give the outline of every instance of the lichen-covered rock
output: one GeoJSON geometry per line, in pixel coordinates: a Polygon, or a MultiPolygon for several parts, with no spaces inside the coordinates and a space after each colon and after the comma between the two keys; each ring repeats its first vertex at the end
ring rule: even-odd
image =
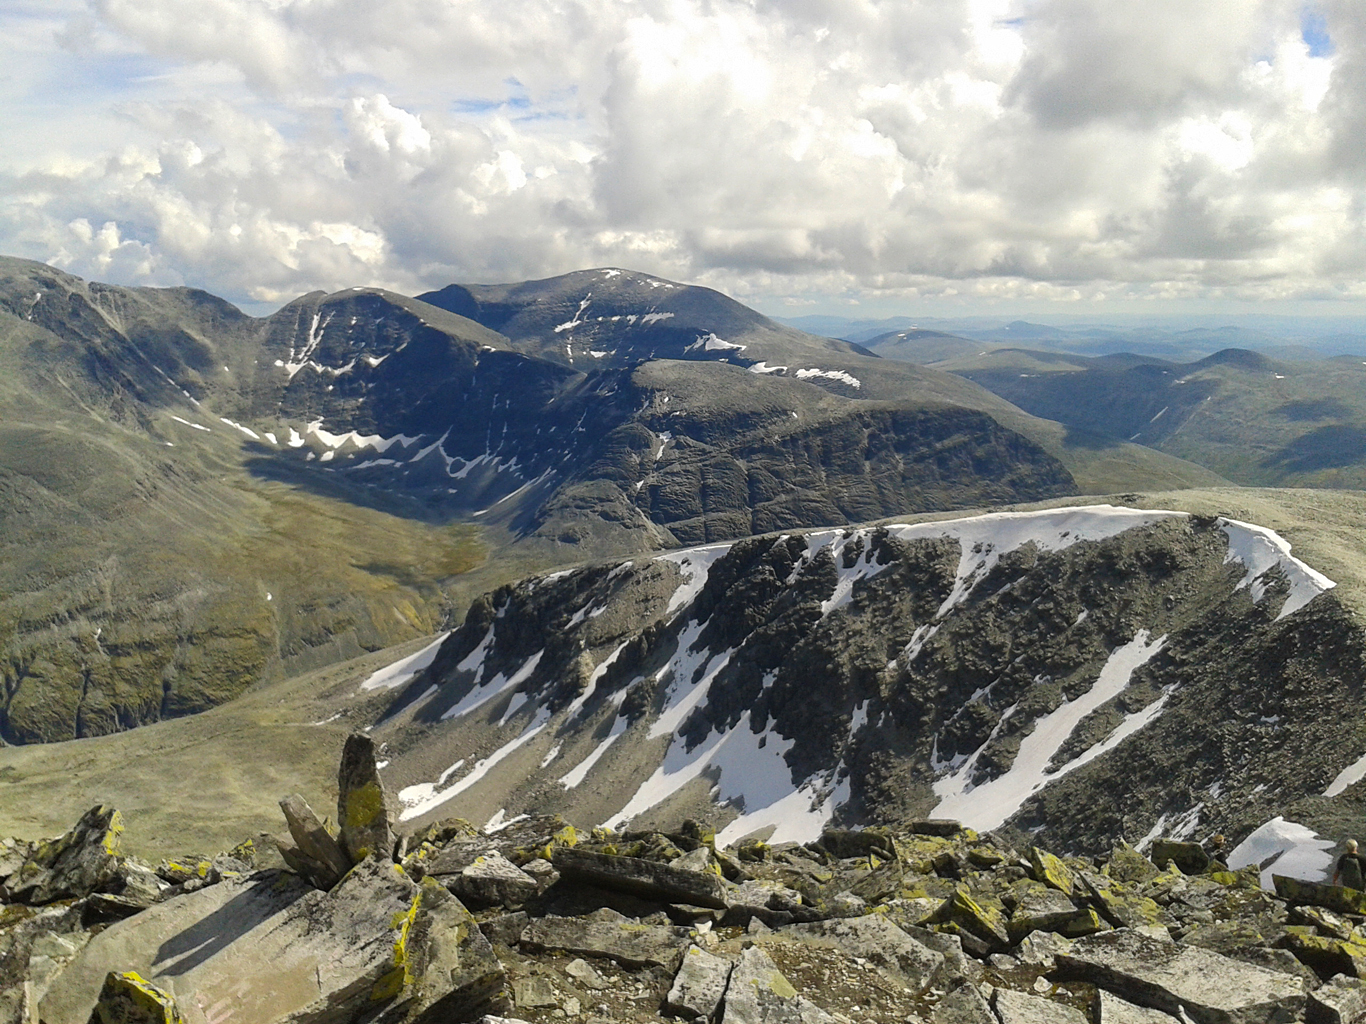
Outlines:
{"type": "Polygon", "coordinates": [[[1175,1015],[1183,1011],[1197,1024],[1280,1024],[1303,1014],[1307,989],[1303,980],[1233,960],[1204,949],[1160,942],[1124,928],[1079,939],[1070,951],[1057,955],[1058,969],[1068,976],[1091,982],[1128,1000],[1175,1015]]]}
{"type": "Polygon", "coordinates": [[[1050,853],[1036,846],[1030,849],[1030,861],[1032,869],[1032,876],[1038,881],[1060,891],[1070,897],[1075,890],[1076,884],[1073,872],[1061,859],[1050,853]]]}
{"type": "Polygon", "coordinates": [[[540,888],[538,881],[495,850],[477,857],[456,875],[431,875],[437,878],[453,893],[470,906],[477,909],[499,906],[514,909],[536,894],[540,888]]]}
{"type": "Polygon", "coordinates": [[[1366,1018],[1366,980],[1339,976],[1310,993],[1306,1019],[1312,1024],[1357,1024],[1366,1018]]]}
{"type": "Polygon", "coordinates": [[[174,997],[144,979],[134,971],[124,972],[112,972],[108,974],[91,1017],[91,1024],[184,1024],[184,1019],[177,1007],[174,997]]]}
{"type": "Polygon", "coordinates": [[[378,768],[374,741],[364,733],[354,733],[346,738],[338,773],[338,809],[339,843],[353,865],[372,854],[388,857],[394,849],[394,836],[391,828],[385,790],[378,768]]]}
{"type": "Polygon", "coordinates": [[[394,864],[367,859],[329,892],[321,892],[287,872],[268,872],[225,882],[164,901],[95,935],[51,987],[41,1005],[42,1018],[50,1024],[87,1024],[104,979],[110,971],[136,970],[146,980],[172,994],[183,1006],[224,1004],[234,1006],[234,1024],[266,1024],[289,1017],[303,1024],[318,1014],[345,1014],[363,1007],[383,1007],[386,978],[406,959],[419,890],[394,864]]]}
{"type": "Polygon", "coordinates": [[[997,1018],[991,1010],[985,998],[975,985],[966,982],[945,995],[935,1006],[931,1016],[931,1024],[998,1024],[997,1018]]]}
{"type": "Polygon", "coordinates": [[[726,993],[722,1024],[836,1024],[834,1019],[798,992],[762,949],[752,947],[743,951],[731,974],[726,993]]]}
{"type": "Polygon", "coordinates": [[[1326,936],[1290,931],[1282,941],[1285,947],[1301,962],[1326,979],[1341,974],[1353,977],[1366,977],[1366,942],[1354,938],[1345,940],[1326,936]]]}
{"type": "Polygon", "coordinates": [[[685,952],[665,1000],[665,1011],[690,1019],[701,1017],[711,1021],[724,997],[733,966],[730,961],[710,953],[696,945],[691,945],[685,952]]]}
{"type": "Polygon", "coordinates": [[[1163,869],[1173,862],[1185,875],[1196,875],[1205,872],[1211,865],[1211,859],[1208,853],[1200,844],[1166,839],[1156,839],[1151,847],[1151,859],[1159,869],[1163,869]]]}
{"type": "Polygon", "coordinates": [[[850,956],[866,960],[893,977],[915,993],[923,991],[943,967],[945,956],[924,946],[879,913],[864,916],[793,925],[777,933],[785,937],[794,937],[808,943],[841,949],[850,956]]]}
{"type": "Polygon", "coordinates": [[[563,879],[582,882],[664,902],[677,902],[712,908],[723,909],[727,906],[724,884],[719,874],[708,871],[694,871],[671,867],[668,863],[564,847],[553,851],[551,862],[563,879]]]}
{"type": "Polygon", "coordinates": [[[1035,931],[1055,932],[1073,938],[1103,930],[1106,926],[1093,909],[1077,907],[1069,897],[1058,889],[1030,889],[1020,897],[1007,924],[1010,937],[1016,942],[1035,931]]]}
{"type": "Polygon", "coordinates": [[[387,1015],[387,1019],[412,1024],[436,1024],[473,1019],[477,1015],[507,1009],[506,974],[491,945],[466,907],[433,879],[423,879],[419,894],[400,923],[390,971],[371,987],[371,1001],[392,999],[402,1013],[387,1015]]]}
{"type": "Polygon", "coordinates": [[[566,917],[548,916],[532,921],[521,935],[521,944],[533,950],[561,950],[579,955],[611,959],[627,967],[662,966],[673,967],[691,938],[690,930],[671,926],[642,924],[608,909],[603,909],[582,917],[566,917]]]}
{"type": "Polygon", "coordinates": [[[1159,869],[1149,859],[1121,839],[1111,850],[1106,867],[1106,872],[1116,883],[1141,884],[1147,882],[1157,876],[1159,869]]]}
{"type": "Polygon", "coordinates": [[[1087,1016],[1074,1007],[1030,994],[999,988],[993,992],[991,1004],[1002,1024],[1089,1024],[1087,1016]]]}
{"type": "Polygon", "coordinates": [[[1158,1010],[1134,1004],[1102,988],[1098,993],[1097,1008],[1098,1024],[1177,1024],[1177,1018],[1158,1010]]]}
{"type": "Polygon", "coordinates": [[[280,845],[281,853],[290,867],[321,889],[330,890],[351,869],[351,862],[335,839],[300,795],[293,794],[279,801],[295,846],[280,845]]]}
{"type": "Polygon", "coordinates": [[[1009,948],[1010,942],[1007,921],[1002,912],[984,899],[980,902],[959,889],[942,904],[933,917],[933,921],[942,926],[950,926],[985,943],[993,951],[1009,948]]]}
{"type": "Polygon", "coordinates": [[[63,898],[83,897],[105,885],[116,875],[120,862],[118,853],[123,826],[122,817],[116,809],[98,805],[86,812],[73,829],[56,839],[35,843],[23,864],[6,882],[10,900],[42,905],[63,898]]]}
{"type": "Polygon", "coordinates": [[[1366,893],[1346,887],[1323,884],[1273,874],[1273,882],[1277,895],[1292,905],[1303,904],[1312,904],[1340,913],[1366,915],[1366,893]]]}

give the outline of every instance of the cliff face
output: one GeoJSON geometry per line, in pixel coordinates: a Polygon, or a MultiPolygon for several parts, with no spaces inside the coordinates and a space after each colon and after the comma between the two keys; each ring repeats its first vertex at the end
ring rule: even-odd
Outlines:
{"type": "Polygon", "coordinates": [[[664,821],[722,804],[727,841],[767,827],[777,839],[811,839],[827,822],[850,825],[928,814],[960,818],[971,827],[1036,832],[1058,848],[1084,850],[1161,831],[1245,834],[1295,801],[1320,795],[1366,745],[1358,724],[1365,705],[1366,637],[1321,575],[1294,559],[1276,534],[1239,522],[1100,506],[980,517],[945,522],[749,539],[528,580],[487,595],[400,696],[374,734],[388,743],[389,777],[410,823],[456,813],[472,818],[552,811],[611,825],[664,821]]]}

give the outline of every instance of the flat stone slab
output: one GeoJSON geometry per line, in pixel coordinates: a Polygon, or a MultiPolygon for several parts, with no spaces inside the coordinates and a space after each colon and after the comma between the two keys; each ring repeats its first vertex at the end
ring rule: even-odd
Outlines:
{"type": "Polygon", "coordinates": [[[478,857],[458,873],[441,877],[442,883],[468,905],[477,909],[499,906],[514,908],[535,895],[540,887],[537,881],[498,852],[492,851],[478,857]]]}
{"type": "Polygon", "coordinates": [[[1178,1016],[1184,1013],[1197,1024],[1280,1024],[1303,1017],[1308,992],[1304,980],[1241,962],[1202,948],[1163,943],[1126,928],[1082,938],[1068,952],[1057,955],[1058,968],[1066,975],[1088,981],[1131,1002],[1178,1016]]]}
{"type": "Polygon", "coordinates": [[[1098,1024],[1177,1024],[1177,1019],[1159,1010],[1138,1006],[1101,988],[1098,1001],[1099,1015],[1098,1024]]]}
{"type": "Polygon", "coordinates": [[[536,950],[563,950],[573,954],[611,959],[627,967],[672,966],[676,964],[691,936],[688,929],[661,925],[645,925],[605,908],[583,917],[565,917],[549,916],[532,921],[523,931],[520,940],[523,945],[536,950]]]}
{"type": "Polygon", "coordinates": [[[976,986],[970,983],[965,983],[945,995],[936,1005],[931,1015],[931,1024],[998,1024],[998,1020],[990,1008],[986,1000],[976,986]]]}
{"type": "Polygon", "coordinates": [[[703,1017],[709,1020],[713,1017],[725,994],[732,969],[731,962],[692,944],[682,958],[680,966],[665,1000],[665,1010],[688,1019],[703,1017]]]}
{"type": "Polygon", "coordinates": [[[944,954],[928,949],[879,913],[860,917],[836,919],[795,925],[780,930],[780,936],[797,938],[814,945],[838,948],[849,955],[866,959],[910,989],[918,993],[924,990],[944,964],[944,954]]]}
{"type": "Polygon", "coordinates": [[[709,871],[691,871],[672,867],[668,864],[644,859],[604,854],[564,847],[555,850],[552,855],[552,864],[565,880],[582,882],[667,903],[683,903],[723,910],[726,906],[724,883],[719,876],[709,871]]]}
{"type": "Polygon", "coordinates": [[[106,977],[112,971],[134,971],[174,997],[188,1024],[212,1024],[207,1013],[211,1007],[233,1006],[232,1024],[272,1022],[351,989],[363,983],[367,992],[392,964],[395,938],[392,922],[408,913],[417,888],[392,866],[369,861],[327,894],[292,875],[272,872],[224,882],[167,901],[117,923],[95,936],[64,971],[41,1003],[41,1018],[49,1024],[87,1024],[106,977]]]}
{"type": "Polygon", "coordinates": [[[756,946],[743,951],[732,973],[726,992],[724,1013],[721,1024],[835,1024],[835,1019],[798,993],[765,952],[756,946]]]}
{"type": "Polygon", "coordinates": [[[1088,1017],[1076,1008],[1031,994],[1003,989],[996,989],[992,998],[992,1005],[1002,1024],[1089,1024],[1088,1017]]]}

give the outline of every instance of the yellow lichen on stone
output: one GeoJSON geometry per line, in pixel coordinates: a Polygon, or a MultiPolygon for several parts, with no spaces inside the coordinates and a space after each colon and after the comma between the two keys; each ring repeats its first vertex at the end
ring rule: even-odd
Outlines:
{"type": "Polygon", "coordinates": [[[410,931],[419,911],[423,895],[420,890],[413,898],[407,911],[396,912],[392,917],[390,927],[399,933],[395,938],[391,960],[391,968],[376,982],[371,991],[371,1001],[380,1001],[394,998],[413,980],[409,969],[408,942],[410,931]]]}
{"type": "Polygon", "coordinates": [[[774,970],[769,972],[768,987],[774,994],[784,999],[791,999],[796,997],[797,993],[795,989],[780,971],[774,970]]]}
{"type": "Polygon", "coordinates": [[[343,826],[347,828],[367,828],[383,817],[385,810],[382,791],[376,782],[372,781],[347,793],[343,826]]]}
{"type": "Polygon", "coordinates": [[[121,836],[124,831],[124,826],[121,812],[114,810],[110,819],[110,823],[102,839],[102,845],[105,853],[112,856],[117,856],[121,836]]]}
{"type": "Polygon", "coordinates": [[[1071,869],[1056,856],[1036,846],[1031,848],[1030,859],[1035,879],[1069,896],[1073,895],[1075,888],[1075,880],[1071,869]]]}
{"type": "Polygon", "coordinates": [[[92,1016],[100,1024],[184,1024],[184,1019],[178,1010],[174,998],[133,971],[125,972],[111,972],[107,975],[92,1016]]]}

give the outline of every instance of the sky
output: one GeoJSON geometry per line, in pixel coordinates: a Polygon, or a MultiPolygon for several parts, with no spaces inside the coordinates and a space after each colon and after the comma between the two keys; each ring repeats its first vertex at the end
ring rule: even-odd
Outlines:
{"type": "Polygon", "coordinates": [[[1366,3],[1341,0],[660,0],[6,0],[0,14],[0,252],[49,262],[80,276],[123,284],[196,285],[261,311],[309,290],[374,284],[410,294],[454,282],[507,282],[611,265],[715,287],[771,314],[953,315],[1032,311],[1366,313],[1366,3]]]}

